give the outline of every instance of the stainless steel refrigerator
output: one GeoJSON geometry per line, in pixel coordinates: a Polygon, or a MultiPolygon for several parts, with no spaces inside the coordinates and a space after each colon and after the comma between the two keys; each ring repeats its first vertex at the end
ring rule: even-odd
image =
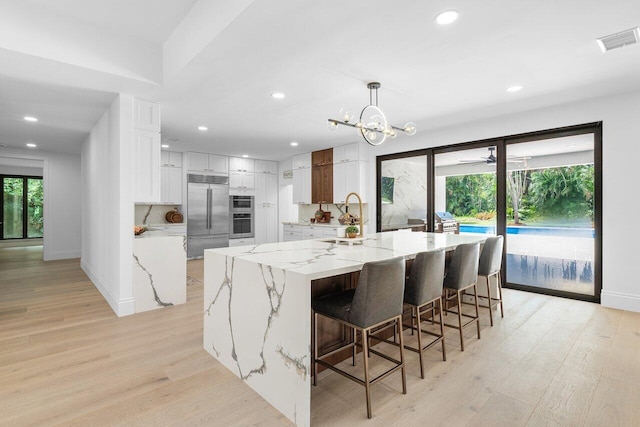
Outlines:
{"type": "Polygon", "coordinates": [[[188,174],[188,210],[187,233],[188,237],[187,248],[187,254],[189,258],[203,257],[204,249],[222,247],[227,247],[229,243],[229,189],[227,176],[188,174]]]}

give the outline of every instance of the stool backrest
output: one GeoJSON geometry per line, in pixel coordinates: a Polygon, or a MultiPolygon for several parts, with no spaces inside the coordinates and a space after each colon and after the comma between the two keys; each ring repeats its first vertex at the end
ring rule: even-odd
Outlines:
{"type": "Polygon", "coordinates": [[[443,287],[445,263],[445,253],[443,249],[436,251],[422,252],[417,254],[411,267],[408,279],[405,286],[404,302],[412,305],[419,306],[440,296],[441,296],[443,287]]]}
{"type": "Polygon", "coordinates": [[[479,243],[463,244],[457,246],[455,250],[446,274],[444,281],[444,287],[452,289],[461,289],[471,285],[477,282],[479,257],[479,243]]]}
{"type": "Polygon", "coordinates": [[[349,321],[355,325],[362,327],[368,327],[400,315],[402,311],[405,276],[405,261],[403,256],[376,262],[365,263],[361,271],[353,299],[349,316],[349,321]]]}
{"type": "Polygon", "coordinates": [[[495,273],[500,270],[502,261],[503,245],[503,235],[487,238],[482,249],[479,261],[478,274],[485,276],[495,273]]]}

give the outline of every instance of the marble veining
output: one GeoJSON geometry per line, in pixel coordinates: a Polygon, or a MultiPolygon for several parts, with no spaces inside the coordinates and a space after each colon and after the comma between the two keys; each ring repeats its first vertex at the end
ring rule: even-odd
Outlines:
{"type": "Polygon", "coordinates": [[[170,302],[165,302],[161,300],[155,287],[154,283],[153,276],[140,262],[138,257],[133,253],[133,257],[138,267],[142,269],[147,275],[149,280],[149,283],[153,292],[154,298],[158,305],[164,307],[169,306],[173,306],[174,304],[170,302]]]}

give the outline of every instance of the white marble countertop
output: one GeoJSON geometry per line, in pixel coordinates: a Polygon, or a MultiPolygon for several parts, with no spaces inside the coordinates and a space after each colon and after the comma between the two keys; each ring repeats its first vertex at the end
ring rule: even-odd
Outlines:
{"type": "Polygon", "coordinates": [[[419,252],[440,249],[450,250],[459,244],[481,242],[485,240],[488,235],[463,235],[399,231],[401,232],[388,232],[365,235],[366,239],[359,245],[338,244],[328,238],[275,243],[238,247],[209,249],[205,251],[205,259],[207,252],[213,252],[263,265],[297,273],[311,279],[347,273],[361,269],[364,263],[400,256],[411,259],[419,252]]]}

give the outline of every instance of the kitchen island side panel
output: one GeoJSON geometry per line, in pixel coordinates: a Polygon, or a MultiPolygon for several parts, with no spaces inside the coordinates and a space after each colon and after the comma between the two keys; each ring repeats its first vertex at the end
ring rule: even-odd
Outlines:
{"type": "Polygon", "coordinates": [[[204,327],[204,349],[213,356],[297,425],[306,426],[310,425],[310,294],[311,290],[309,279],[303,275],[275,267],[205,250],[204,327]]]}

